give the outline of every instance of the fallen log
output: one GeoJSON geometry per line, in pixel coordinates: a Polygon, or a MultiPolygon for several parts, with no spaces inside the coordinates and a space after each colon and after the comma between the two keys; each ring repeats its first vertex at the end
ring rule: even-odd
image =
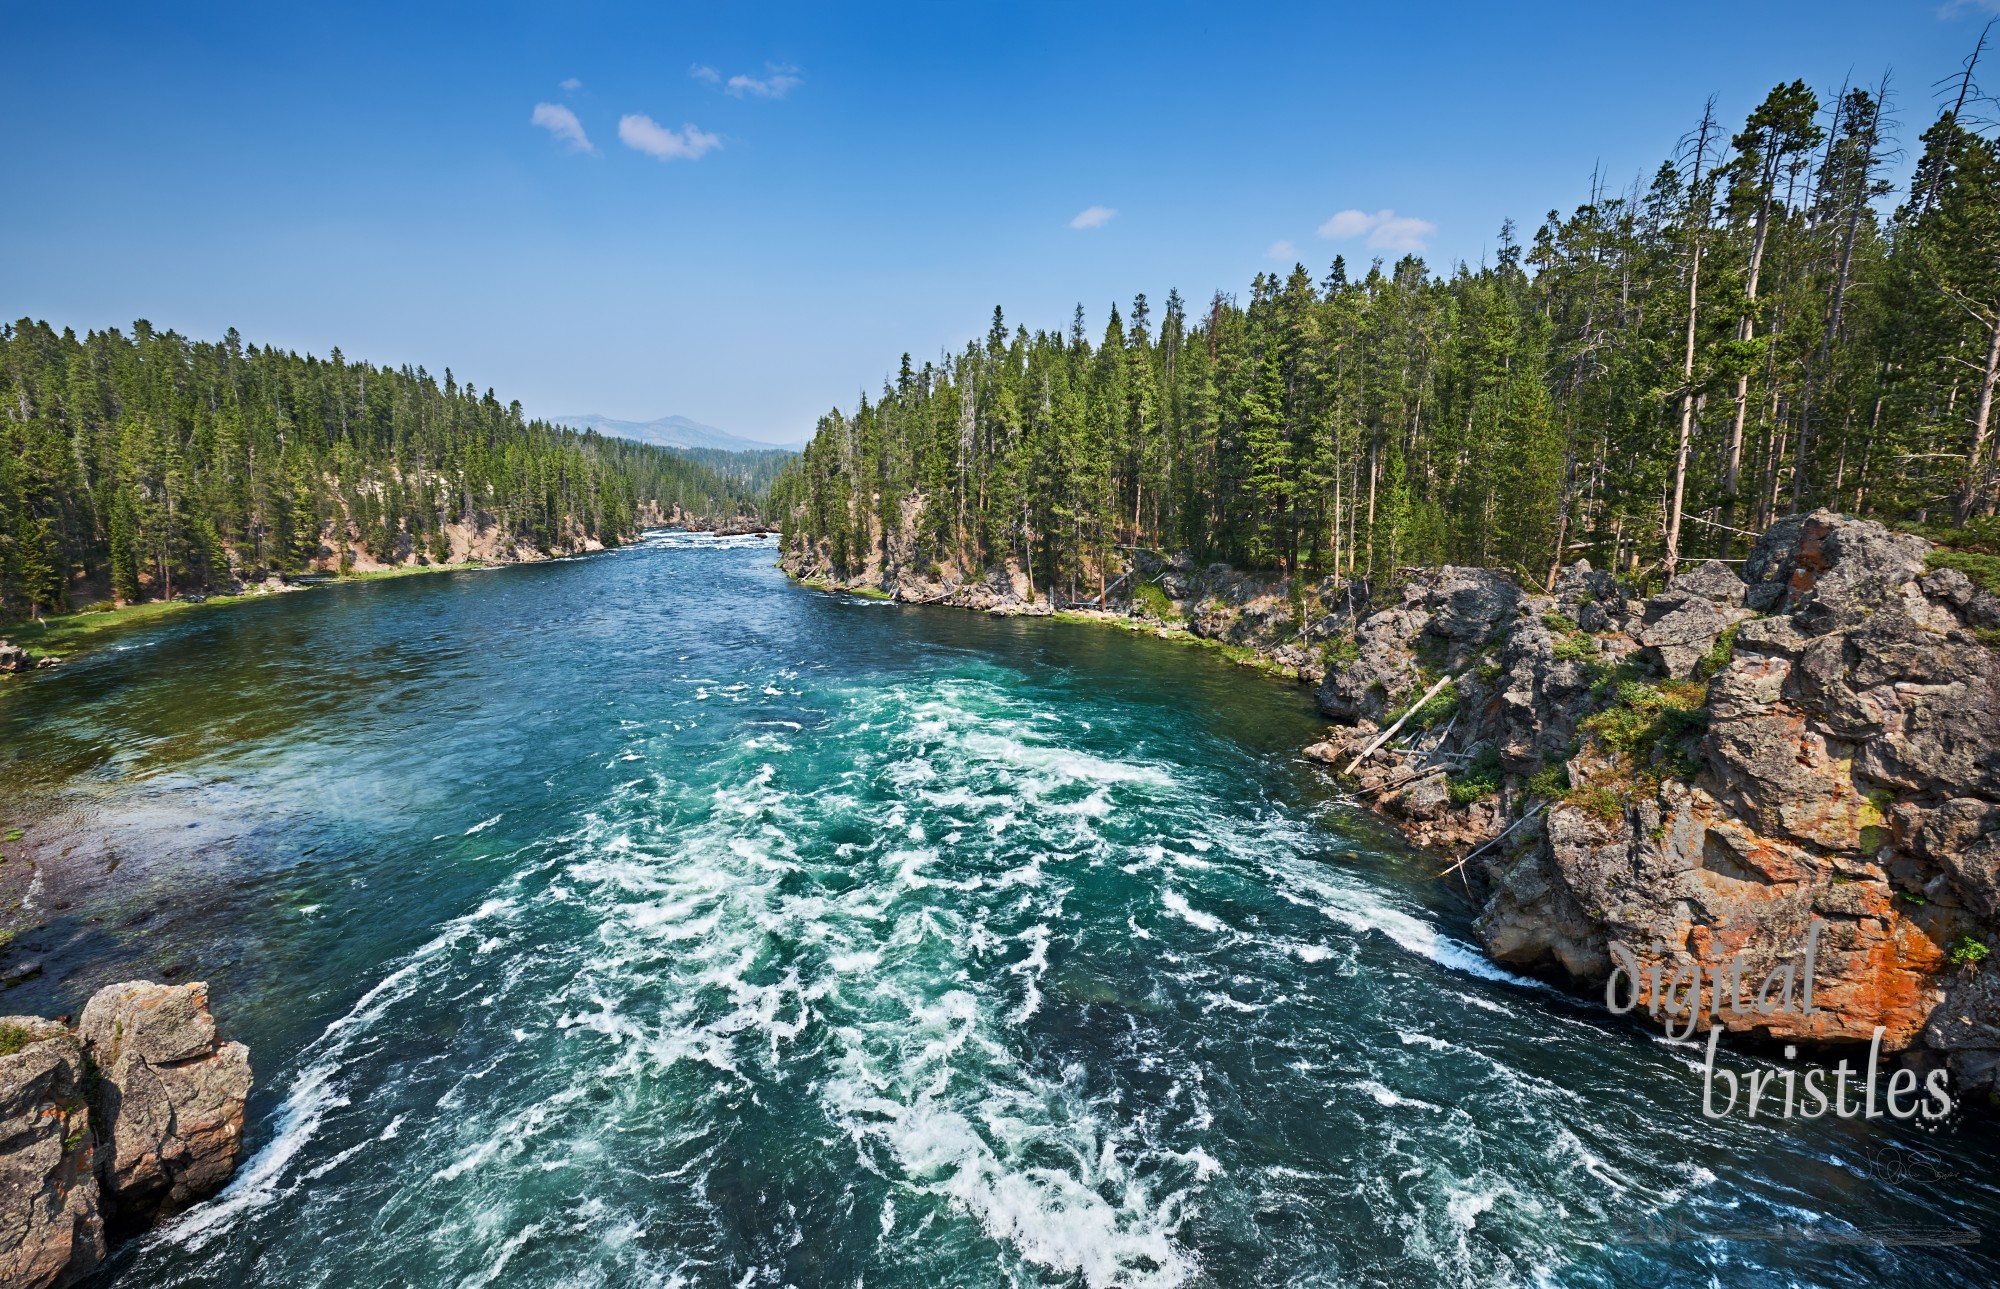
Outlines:
{"type": "Polygon", "coordinates": [[[1392,738],[1408,720],[1447,684],[1455,680],[1457,676],[1447,675],[1436,682],[1392,725],[1380,734],[1358,755],[1346,767],[1344,773],[1351,776],[1364,761],[1392,738]]]}

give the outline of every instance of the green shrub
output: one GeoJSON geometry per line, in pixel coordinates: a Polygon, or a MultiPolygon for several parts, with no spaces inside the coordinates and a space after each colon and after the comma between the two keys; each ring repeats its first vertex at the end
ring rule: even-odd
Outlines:
{"type": "Polygon", "coordinates": [[[1451,800],[1457,804],[1467,804],[1484,798],[1498,791],[1504,778],[1504,771],[1498,750],[1488,747],[1460,773],[1449,778],[1447,787],[1451,800]]]}
{"type": "Polygon", "coordinates": [[[1480,664],[1475,670],[1475,677],[1480,683],[1490,686],[1500,679],[1504,671],[1503,667],[1496,661],[1488,661],[1480,664]]]}
{"type": "Polygon", "coordinates": [[[8,1056],[16,1053],[36,1040],[34,1032],[28,1027],[14,1023],[0,1024],[0,1057],[8,1056]]]}
{"type": "Polygon", "coordinates": [[[1458,696],[1454,687],[1448,685],[1421,705],[1411,714],[1407,728],[1419,730],[1429,730],[1447,721],[1457,712],[1458,696]]]}
{"type": "Polygon", "coordinates": [[[1360,653],[1358,641],[1350,634],[1342,634],[1327,641],[1323,646],[1322,653],[1323,658],[1330,670],[1344,666],[1358,660],[1360,653]]]}
{"type": "Polygon", "coordinates": [[[1733,647],[1739,626],[1732,625],[1722,632],[1707,655],[1697,663],[1694,675],[1697,680],[1705,682],[1710,680],[1727,666],[1733,658],[1733,647]]]}
{"type": "Polygon", "coordinates": [[[1987,945],[1969,935],[1965,935],[1955,942],[1950,951],[1951,961],[1966,966],[1984,961],[1991,953],[1987,945]]]}
{"type": "Polygon", "coordinates": [[[1152,582],[1140,582],[1133,592],[1134,607],[1141,614],[1163,622],[1170,620],[1175,616],[1172,601],[1163,588],[1152,582]]]}
{"type": "Polygon", "coordinates": [[[1579,633],[1562,638],[1554,646],[1553,655],[1557,660],[1581,662],[1587,662],[1597,657],[1599,651],[1595,639],[1588,635],[1579,633]]]}
{"type": "Polygon", "coordinates": [[[1542,621],[1549,630],[1561,637],[1577,633],[1581,629],[1574,620],[1558,612],[1550,612],[1542,615],[1542,621]]]}
{"type": "Polygon", "coordinates": [[[1565,761],[1552,757],[1543,768],[1528,780],[1523,790],[1532,797],[1551,799],[1561,797],[1570,790],[1571,784],[1565,761]]]}
{"type": "Polygon", "coordinates": [[[1564,797],[1567,802],[1607,822],[1616,822],[1624,816],[1625,800],[1621,795],[1602,785],[1571,789],[1564,797]]]}

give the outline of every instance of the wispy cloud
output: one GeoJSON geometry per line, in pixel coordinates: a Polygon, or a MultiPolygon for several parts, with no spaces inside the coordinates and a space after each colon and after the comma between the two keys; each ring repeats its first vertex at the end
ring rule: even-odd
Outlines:
{"type": "Polygon", "coordinates": [[[576,114],[566,106],[542,102],[536,105],[532,114],[531,123],[548,131],[554,138],[566,142],[572,150],[590,153],[596,152],[576,114]]]}
{"type": "Polygon", "coordinates": [[[1432,222],[1412,217],[1397,216],[1393,210],[1385,209],[1371,214],[1350,208],[1339,212],[1318,228],[1318,235],[1324,238],[1345,240],[1365,236],[1367,247],[1380,250],[1411,252],[1422,252],[1437,228],[1432,222]]]}
{"type": "Polygon", "coordinates": [[[1103,227],[1117,214],[1117,210],[1101,205],[1092,205],[1080,212],[1068,223],[1072,229],[1093,229],[1103,227]]]}
{"type": "Polygon", "coordinates": [[[582,83],[578,78],[572,77],[564,80],[560,83],[560,87],[566,91],[574,91],[581,88],[582,83]]]}
{"type": "Polygon", "coordinates": [[[1288,240],[1281,239],[1273,243],[1265,253],[1267,258],[1280,261],[1290,259],[1295,259],[1297,254],[1294,244],[1288,240]]]}
{"type": "Polygon", "coordinates": [[[750,96],[773,99],[783,99],[789,91],[802,83],[797,66],[768,64],[766,76],[758,77],[741,74],[729,76],[725,86],[725,92],[737,97],[750,96]]]}
{"type": "Polygon", "coordinates": [[[694,79],[712,84],[720,82],[720,74],[714,67],[701,64],[695,64],[690,69],[690,76],[694,79]]]}
{"type": "Polygon", "coordinates": [[[649,117],[641,114],[628,114],[620,118],[618,132],[620,140],[629,147],[663,161],[696,160],[710,151],[722,147],[718,135],[704,132],[692,124],[688,124],[678,131],[661,126],[649,117]]]}

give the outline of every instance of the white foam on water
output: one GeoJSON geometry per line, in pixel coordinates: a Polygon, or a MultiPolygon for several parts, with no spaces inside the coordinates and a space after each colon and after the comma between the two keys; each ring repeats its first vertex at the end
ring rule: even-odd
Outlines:
{"type": "Polygon", "coordinates": [[[1193,908],[1184,897],[1172,888],[1163,888],[1161,902],[1169,912],[1199,929],[1213,933],[1227,931],[1227,924],[1220,918],[1193,908]]]}
{"type": "Polygon", "coordinates": [[[363,995],[346,1014],[332,1022],[307,1054],[311,1061],[296,1075],[278,1112],[277,1131],[271,1140],[238,1170],[227,1187],[213,1200],[193,1209],[149,1236],[147,1240],[173,1243],[198,1250],[230,1230],[246,1216],[271,1204],[289,1189],[284,1185],[289,1169],[312,1141],[329,1113],[353,1103],[340,1084],[348,1045],[383,1015],[421,988],[427,965],[474,932],[480,922],[516,907],[508,897],[490,898],[472,913],[446,924],[442,933],[420,948],[363,995]]]}

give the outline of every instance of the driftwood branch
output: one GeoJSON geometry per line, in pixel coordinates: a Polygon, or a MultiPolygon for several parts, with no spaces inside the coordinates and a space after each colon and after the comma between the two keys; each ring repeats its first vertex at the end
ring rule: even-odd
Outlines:
{"type": "Polygon", "coordinates": [[[1391,726],[1380,734],[1358,755],[1346,767],[1344,773],[1351,776],[1364,761],[1390,740],[1415,713],[1449,682],[1456,680],[1456,676],[1447,675],[1436,682],[1391,726]]]}
{"type": "Polygon", "coordinates": [[[1540,802],[1498,835],[1475,847],[1438,875],[1445,878],[1462,869],[1472,858],[1503,840],[1516,829],[1541,813],[1549,803],[1545,800],[1540,802]]]}

